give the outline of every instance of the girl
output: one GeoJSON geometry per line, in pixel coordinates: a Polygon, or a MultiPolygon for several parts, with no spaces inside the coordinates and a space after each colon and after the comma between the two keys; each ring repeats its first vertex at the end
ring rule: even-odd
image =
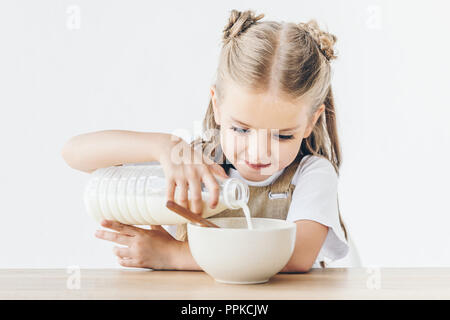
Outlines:
{"type": "MultiPolygon", "coordinates": [[[[331,261],[345,257],[348,251],[347,234],[339,212],[337,197],[338,172],[341,157],[337,131],[333,95],[331,87],[331,60],[336,58],[333,47],[337,37],[320,29],[314,20],[300,24],[269,21],[260,21],[265,15],[256,16],[253,12],[232,10],[228,23],[223,31],[223,45],[220,55],[216,83],[210,88],[211,98],[203,125],[206,137],[195,140],[189,144],[169,134],[112,130],[85,134],[74,137],[63,147],[63,157],[71,167],[88,172],[103,167],[134,162],[159,161],[163,167],[168,182],[167,199],[173,200],[196,213],[202,213],[201,182],[208,188],[212,195],[209,206],[216,207],[218,199],[218,187],[214,175],[242,178],[250,187],[249,207],[252,216],[283,219],[295,222],[297,226],[295,249],[289,262],[281,272],[307,272],[312,267],[325,266],[325,258],[331,261]],[[174,162],[174,150],[182,150],[183,158],[174,162]],[[177,186],[181,195],[174,200],[174,191],[177,186]]],[[[96,237],[126,246],[113,248],[122,266],[160,269],[201,270],[190,253],[186,233],[186,225],[169,226],[170,233],[160,226],[152,226],[149,230],[105,220],[101,225],[118,232],[97,231],[96,237]]],[[[244,216],[241,210],[224,210],[214,217],[244,216]]]]}

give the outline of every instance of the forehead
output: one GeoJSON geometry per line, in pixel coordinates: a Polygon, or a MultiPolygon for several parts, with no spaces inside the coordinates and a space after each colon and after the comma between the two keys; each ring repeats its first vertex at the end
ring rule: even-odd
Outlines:
{"type": "Polygon", "coordinates": [[[295,101],[291,99],[284,98],[277,94],[269,92],[259,93],[254,92],[235,86],[227,86],[224,99],[222,103],[221,111],[222,117],[229,121],[235,119],[248,125],[253,128],[282,129],[289,128],[293,128],[302,125],[306,122],[309,105],[306,101],[295,101]]]}

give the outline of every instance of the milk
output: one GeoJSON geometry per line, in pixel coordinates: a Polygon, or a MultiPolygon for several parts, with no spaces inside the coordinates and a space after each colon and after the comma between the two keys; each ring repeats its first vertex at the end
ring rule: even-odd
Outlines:
{"type": "MultiPolygon", "coordinates": [[[[90,197],[87,195],[85,203],[89,214],[99,223],[103,219],[110,219],[126,224],[137,225],[147,225],[151,224],[156,225],[166,225],[187,223],[189,221],[166,207],[167,199],[165,196],[154,196],[146,198],[142,196],[133,197],[129,195],[124,197],[114,197],[107,202],[118,203],[111,212],[115,212],[112,219],[110,215],[106,216],[99,206],[91,205],[97,201],[106,203],[103,197],[99,197],[99,199],[95,199],[95,196],[90,197]]],[[[223,211],[228,208],[223,201],[219,201],[215,208],[210,208],[208,200],[202,200],[203,206],[201,216],[207,218],[223,211]]],[[[189,199],[189,206],[192,207],[192,200],[189,199]]],[[[202,193],[203,198],[207,198],[206,194],[202,193]]],[[[175,195],[176,203],[178,197],[175,195]]]]}
{"type": "Polygon", "coordinates": [[[247,204],[246,203],[242,203],[241,209],[242,207],[247,223],[247,225],[248,229],[252,230],[253,228],[251,217],[250,211],[247,204]]]}
{"type": "MultiPolygon", "coordinates": [[[[159,166],[116,166],[98,169],[91,174],[91,178],[85,188],[84,201],[88,213],[98,222],[104,219],[118,221],[125,224],[138,225],[166,225],[187,223],[188,220],[167,208],[166,183],[162,170],[159,166]]],[[[207,218],[226,210],[232,205],[236,206],[236,200],[233,195],[237,189],[245,195],[247,191],[240,182],[230,178],[227,183],[219,182],[221,188],[225,185],[219,196],[218,203],[215,208],[210,208],[210,195],[207,189],[202,190],[203,208],[201,216],[207,218]]],[[[174,195],[174,201],[179,203],[180,192],[177,186],[174,195]]],[[[189,189],[188,194],[189,207],[192,208],[191,193],[189,189]]],[[[245,204],[248,198],[244,198],[240,201],[245,204]]]]}
{"type": "MultiPolygon", "coordinates": [[[[167,208],[166,187],[166,181],[161,167],[153,165],[147,166],[116,166],[98,169],[91,174],[91,178],[85,188],[84,200],[88,213],[98,222],[104,219],[112,220],[131,225],[164,225],[183,224],[188,222],[188,220],[167,208]]],[[[248,222],[248,228],[252,228],[249,210],[246,204],[248,200],[248,185],[234,178],[229,178],[218,182],[221,189],[217,205],[214,209],[209,206],[210,195],[205,187],[201,190],[203,207],[201,216],[206,219],[227,209],[234,209],[243,208],[248,222]]],[[[179,203],[179,188],[177,187],[174,194],[174,201],[179,203]]],[[[188,194],[189,207],[192,208],[191,193],[189,189],[188,194]]]]}

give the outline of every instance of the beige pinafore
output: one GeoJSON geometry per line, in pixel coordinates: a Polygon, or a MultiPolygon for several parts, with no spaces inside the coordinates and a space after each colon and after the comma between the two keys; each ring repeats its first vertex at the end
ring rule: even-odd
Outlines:
{"type": "MultiPolygon", "coordinates": [[[[292,196],[295,186],[291,182],[300,162],[298,159],[292,162],[275,181],[266,186],[249,186],[249,192],[250,192],[248,204],[250,211],[251,217],[272,218],[286,220],[289,208],[292,200],[292,196]]],[[[243,217],[245,216],[242,208],[238,209],[227,209],[213,216],[213,218],[220,217],[243,217]]],[[[177,240],[184,241],[187,239],[187,224],[182,224],[177,226],[176,237],[177,240]]],[[[324,261],[320,261],[320,266],[325,267],[324,261]]]]}
{"type": "MultiPolygon", "coordinates": [[[[290,164],[276,180],[267,186],[249,186],[249,197],[248,206],[250,210],[251,217],[272,218],[286,220],[289,208],[292,198],[292,194],[295,187],[291,182],[299,164],[298,160],[290,164]]],[[[211,217],[245,217],[242,207],[239,209],[227,209],[211,217]]],[[[178,240],[183,241],[187,238],[186,229],[186,224],[182,224],[177,227],[176,238],[178,240]]]]}

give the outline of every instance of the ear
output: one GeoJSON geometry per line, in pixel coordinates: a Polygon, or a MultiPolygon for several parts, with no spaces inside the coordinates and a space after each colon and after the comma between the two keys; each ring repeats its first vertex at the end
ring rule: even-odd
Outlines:
{"type": "Polygon", "coordinates": [[[306,129],[304,136],[304,138],[308,138],[312,132],[314,127],[315,127],[316,123],[320,116],[325,110],[325,106],[323,103],[315,112],[313,115],[311,120],[306,129]]]}
{"type": "Polygon", "coordinates": [[[213,85],[210,90],[212,103],[213,107],[214,119],[216,123],[220,125],[220,113],[219,108],[217,104],[217,100],[216,87],[217,86],[213,85]]]}

